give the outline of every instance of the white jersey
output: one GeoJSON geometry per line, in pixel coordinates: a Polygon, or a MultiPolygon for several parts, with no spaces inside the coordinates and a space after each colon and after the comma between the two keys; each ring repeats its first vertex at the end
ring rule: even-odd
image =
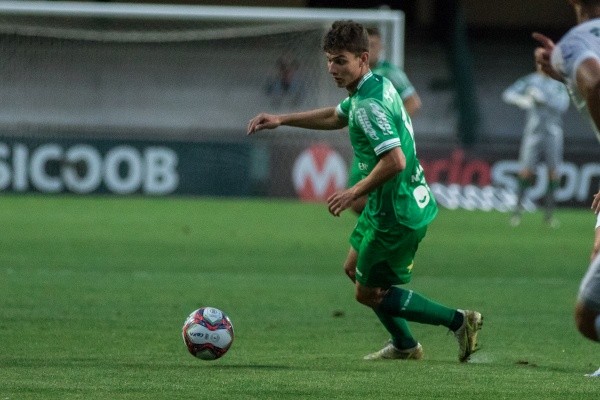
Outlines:
{"type": "MultiPolygon", "coordinates": [[[[567,86],[578,109],[585,109],[585,102],[576,87],[576,77],[577,69],[583,61],[592,58],[600,61],[600,17],[578,25],[571,29],[557,44],[551,56],[551,60],[553,68],[560,72],[565,79],[567,86]]],[[[600,312],[600,254],[593,259],[582,281],[579,290],[578,299],[589,308],[600,312]]],[[[600,142],[600,133],[597,127],[592,123],[593,129],[600,142]]],[[[600,227],[600,213],[597,219],[596,227],[600,227]]]]}
{"type": "Polygon", "coordinates": [[[526,110],[528,114],[527,123],[525,129],[525,134],[541,134],[546,133],[556,135],[562,135],[562,114],[568,109],[569,103],[569,96],[565,86],[561,83],[541,73],[534,72],[519,79],[505,90],[502,95],[504,101],[526,110]]]}
{"type": "MultiPolygon", "coordinates": [[[[578,68],[582,62],[590,58],[596,59],[600,62],[600,18],[596,18],[575,26],[560,39],[551,55],[551,61],[553,68],[563,76],[572,99],[578,110],[586,109],[585,101],[579,92],[576,85],[576,73],[578,68]]],[[[600,142],[600,133],[593,123],[591,124],[598,139],[600,142]]]]}

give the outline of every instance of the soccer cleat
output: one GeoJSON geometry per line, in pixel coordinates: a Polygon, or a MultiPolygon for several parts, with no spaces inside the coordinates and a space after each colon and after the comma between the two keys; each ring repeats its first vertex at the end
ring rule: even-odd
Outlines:
{"type": "Polygon", "coordinates": [[[600,378],[600,369],[598,369],[598,370],[594,372],[589,374],[585,374],[585,376],[590,377],[596,377],[600,378]]]}
{"type": "Polygon", "coordinates": [[[555,218],[551,217],[549,218],[545,218],[545,220],[544,221],[547,226],[553,229],[558,229],[560,226],[561,225],[559,220],[555,218]]]}
{"type": "Polygon", "coordinates": [[[521,223],[521,216],[516,214],[512,216],[510,220],[510,224],[512,227],[516,227],[520,225],[521,223]]]}
{"type": "Polygon", "coordinates": [[[386,360],[390,359],[413,360],[419,360],[423,358],[423,349],[420,343],[419,343],[414,347],[410,349],[402,350],[397,349],[390,341],[385,347],[378,351],[367,355],[362,359],[367,360],[386,360]]]}
{"type": "Polygon", "coordinates": [[[460,362],[465,362],[469,360],[471,354],[477,350],[477,339],[478,331],[482,328],[483,318],[479,312],[466,310],[457,310],[463,314],[464,320],[462,326],[454,332],[454,334],[458,341],[459,349],[458,357],[460,362]]]}

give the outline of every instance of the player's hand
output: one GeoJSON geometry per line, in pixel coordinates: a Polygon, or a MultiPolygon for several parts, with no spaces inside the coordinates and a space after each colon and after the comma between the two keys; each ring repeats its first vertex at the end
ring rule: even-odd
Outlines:
{"type": "Polygon", "coordinates": [[[541,46],[537,47],[534,52],[534,57],[536,64],[538,64],[543,72],[554,79],[560,81],[564,81],[563,77],[552,67],[551,60],[551,56],[555,46],[554,42],[546,36],[535,31],[532,35],[533,38],[539,42],[541,46]]]}
{"type": "Polygon", "coordinates": [[[281,123],[278,116],[264,113],[261,113],[255,117],[250,120],[247,127],[247,135],[251,135],[261,130],[266,129],[272,129],[276,128],[281,125],[281,123]]]}
{"type": "Polygon", "coordinates": [[[593,260],[598,254],[600,250],[600,228],[597,228],[595,231],[595,236],[594,243],[591,254],[590,259],[593,260]]]}
{"type": "Polygon", "coordinates": [[[331,195],[327,200],[329,212],[334,216],[340,216],[341,212],[349,208],[354,200],[354,195],[352,189],[345,189],[347,190],[338,191],[331,195]]]}
{"type": "Polygon", "coordinates": [[[595,214],[598,214],[600,211],[600,191],[594,195],[591,207],[595,214]]]}
{"type": "Polygon", "coordinates": [[[527,89],[527,94],[531,97],[534,102],[539,103],[545,103],[545,97],[543,92],[537,88],[535,87],[531,87],[527,89]]]}

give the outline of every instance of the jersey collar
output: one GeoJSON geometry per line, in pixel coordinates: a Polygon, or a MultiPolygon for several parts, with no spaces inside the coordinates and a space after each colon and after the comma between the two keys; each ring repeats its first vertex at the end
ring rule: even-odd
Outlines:
{"type": "Polygon", "coordinates": [[[371,70],[369,70],[361,79],[358,84],[356,90],[357,91],[361,88],[365,81],[369,79],[369,78],[373,76],[373,74],[371,70]]]}

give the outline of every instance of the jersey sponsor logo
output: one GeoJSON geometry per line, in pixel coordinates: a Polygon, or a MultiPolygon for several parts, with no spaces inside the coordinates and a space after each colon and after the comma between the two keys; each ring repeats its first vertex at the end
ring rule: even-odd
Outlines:
{"type": "Polygon", "coordinates": [[[295,161],[292,172],[294,188],[301,199],[307,201],[324,201],[337,190],[344,188],[347,182],[347,166],[340,154],[325,144],[318,144],[310,147],[301,153],[295,161]]]}
{"type": "Polygon", "coordinates": [[[358,108],[355,110],[356,116],[356,121],[363,131],[363,132],[374,140],[378,140],[379,139],[375,130],[368,117],[367,111],[363,108],[358,108]]]}
{"type": "Polygon", "coordinates": [[[392,135],[393,131],[391,126],[383,109],[378,103],[370,102],[371,111],[375,117],[377,125],[381,130],[384,135],[392,135]]]}
{"type": "Polygon", "coordinates": [[[413,191],[413,195],[419,208],[423,209],[424,208],[428,205],[431,199],[431,196],[429,191],[427,187],[423,185],[418,185],[413,191]]]}

